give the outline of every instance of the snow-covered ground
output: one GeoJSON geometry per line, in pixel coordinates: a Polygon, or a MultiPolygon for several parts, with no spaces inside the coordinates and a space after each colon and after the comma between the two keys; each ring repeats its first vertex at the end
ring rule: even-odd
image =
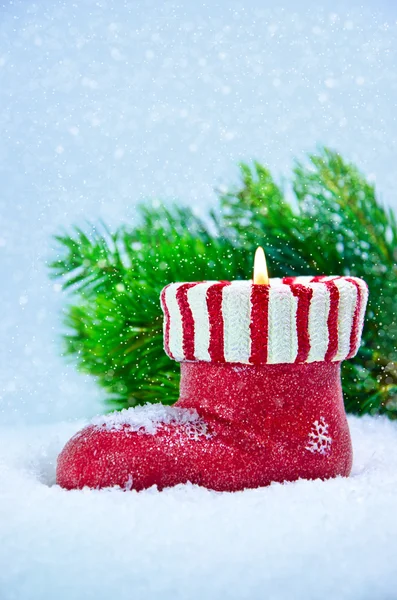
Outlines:
{"type": "Polygon", "coordinates": [[[65,492],[54,484],[56,456],[63,444],[82,423],[50,425],[0,430],[0,600],[60,600],[201,599],[256,600],[295,599],[353,599],[384,600],[397,598],[397,573],[395,562],[397,547],[397,423],[368,417],[363,419],[349,418],[355,453],[354,469],[351,478],[326,481],[305,481],[231,494],[217,493],[189,485],[182,486],[159,493],[155,488],[139,493],[114,490],[65,492]]]}

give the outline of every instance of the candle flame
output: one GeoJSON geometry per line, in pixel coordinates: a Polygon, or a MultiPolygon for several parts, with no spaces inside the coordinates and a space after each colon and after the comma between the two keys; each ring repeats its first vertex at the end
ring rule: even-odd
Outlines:
{"type": "Polygon", "coordinates": [[[269,285],[269,280],[267,268],[266,259],[264,251],[262,247],[258,247],[255,253],[254,264],[253,284],[265,285],[269,285]]]}

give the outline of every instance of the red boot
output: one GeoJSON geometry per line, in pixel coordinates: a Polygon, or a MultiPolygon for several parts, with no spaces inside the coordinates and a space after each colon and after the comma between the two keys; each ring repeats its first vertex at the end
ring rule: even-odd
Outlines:
{"type": "Polygon", "coordinates": [[[162,292],[162,302],[165,318],[165,347],[168,354],[181,362],[180,400],[172,407],[146,406],[99,418],[69,441],[58,458],[57,483],[66,488],[119,486],[138,490],[157,485],[159,489],[188,481],[216,490],[231,491],[266,485],[273,481],[295,480],[299,478],[325,478],[349,474],[352,460],[350,436],[344,411],[340,377],[340,361],[354,355],[359,345],[367,295],[366,285],[361,280],[350,278],[297,278],[292,280],[271,280],[270,286],[255,286],[248,282],[185,284],[172,284],[162,292]]]}

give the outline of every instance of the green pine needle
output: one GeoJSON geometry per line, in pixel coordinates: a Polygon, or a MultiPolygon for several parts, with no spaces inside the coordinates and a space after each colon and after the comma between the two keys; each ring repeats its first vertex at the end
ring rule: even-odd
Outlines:
{"type": "Polygon", "coordinates": [[[286,200],[284,192],[274,181],[268,169],[258,163],[240,165],[240,185],[226,193],[219,192],[219,207],[202,220],[189,208],[179,206],[141,207],[139,227],[120,227],[114,234],[103,224],[83,230],[77,227],[55,238],[59,249],[58,258],[50,264],[51,278],[61,279],[63,286],[71,295],[65,318],[68,332],[65,336],[66,352],[75,359],[80,370],[95,376],[106,392],[108,407],[118,409],[148,402],[173,403],[178,398],[179,368],[163,352],[162,317],[158,295],[165,284],[175,281],[192,281],[228,279],[246,279],[251,275],[253,254],[259,244],[266,248],[271,276],[318,274],[339,274],[363,277],[369,285],[370,295],[362,346],[357,357],[344,363],[342,372],[346,409],[351,412],[397,416],[397,352],[395,346],[397,327],[395,319],[397,307],[397,225],[394,213],[382,206],[376,197],[374,186],[368,182],[355,166],[347,163],[335,152],[324,149],[303,163],[296,163],[291,182],[296,200],[293,205],[286,200]]]}

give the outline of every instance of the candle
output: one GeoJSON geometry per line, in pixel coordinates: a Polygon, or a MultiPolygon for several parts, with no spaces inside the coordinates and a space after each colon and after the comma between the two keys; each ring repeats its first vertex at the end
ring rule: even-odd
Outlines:
{"type": "Polygon", "coordinates": [[[354,356],[358,350],[368,294],[365,282],[356,277],[326,276],[311,276],[276,278],[268,279],[263,249],[257,249],[253,281],[172,283],[162,290],[161,299],[164,316],[164,343],[166,353],[174,360],[229,362],[260,364],[296,363],[322,361],[340,361],[354,356]]]}
{"type": "Polygon", "coordinates": [[[349,474],[352,462],[351,441],[343,404],[340,374],[341,361],[353,357],[358,350],[367,299],[367,286],[360,278],[339,276],[313,276],[268,278],[264,251],[258,248],[255,259],[253,280],[171,283],[161,291],[161,303],[164,314],[164,348],[170,358],[181,363],[180,399],[173,407],[140,407],[98,419],[72,439],[63,450],[58,461],[57,482],[65,488],[129,485],[137,490],[156,485],[161,488],[189,481],[215,490],[232,491],[302,478],[326,478],[349,474]]]}

